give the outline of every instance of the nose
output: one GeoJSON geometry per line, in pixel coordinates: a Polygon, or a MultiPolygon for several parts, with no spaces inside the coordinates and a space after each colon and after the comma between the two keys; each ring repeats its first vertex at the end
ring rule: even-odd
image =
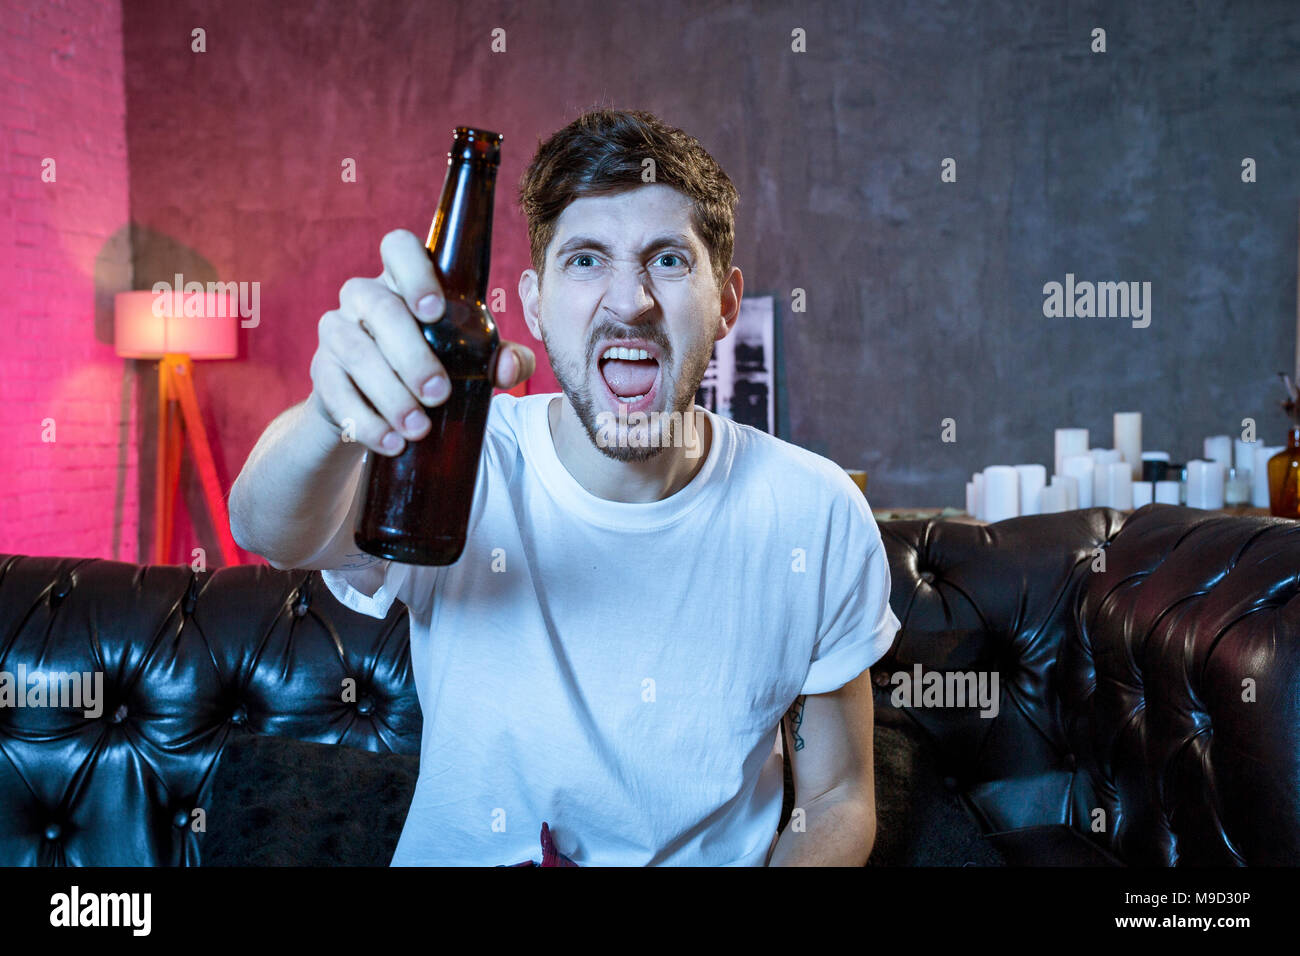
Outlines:
{"type": "Polygon", "coordinates": [[[649,290],[649,277],[642,266],[622,263],[612,271],[612,276],[602,298],[602,305],[612,317],[627,323],[633,322],[654,308],[655,301],[649,290]]]}

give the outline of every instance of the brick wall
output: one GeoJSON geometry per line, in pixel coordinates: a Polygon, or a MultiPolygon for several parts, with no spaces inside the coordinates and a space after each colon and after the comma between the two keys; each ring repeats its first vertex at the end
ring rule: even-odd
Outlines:
{"type": "Polygon", "coordinates": [[[0,101],[0,298],[0,408],[0,552],[136,559],[138,514],[133,364],[116,358],[112,345],[112,296],[131,285],[121,3],[80,0],[38,4],[0,1],[0,79],[5,89],[0,101]],[[42,181],[44,160],[53,160],[53,182],[42,181]]]}

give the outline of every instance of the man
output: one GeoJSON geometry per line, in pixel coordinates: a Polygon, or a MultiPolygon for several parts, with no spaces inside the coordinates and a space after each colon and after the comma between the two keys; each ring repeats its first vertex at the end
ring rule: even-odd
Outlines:
{"type": "MultiPolygon", "coordinates": [[[[514,865],[535,855],[539,826],[548,823],[553,853],[591,865],[863,865],[876,833],[869,666],[886,653],[900,624],[887,603],[891,580],[879,532],[863,496],[843,469],[826,459],[693,405],[711,350],[735,326],[743,290],[742,272],[731,265],[736,195],[732,182],[696,140],[643,112],[596,110],[583,115],[540,146],[520,185],[533,262],[518,283],[526,322],[546,348],[563,394],[493,397],[465,552],[451,567],[406,566],[361,554],[353,543],[364,454],[394,454],[430,427],[421,409],[446,399],[446,381],[417,326],[441,315],[440,289],[419,239],[403,230],[384,237],[380,277],[347,281],[337,309],[321,317],[311,396],[273,421],[254,449],[230,494],[232,529],[238,542],[279,568],[316,568],[342,603],[382,619],[397,598],[409,609],[412,666],[424,718],[419,779],[392,865],[514,865]],[[786,714],[796,811],[777,839],[784,784],[779,729],[786,714]],[[341,423],[350,418],[357,441],[341,441],[341,423]]],[[[534,354],[518,343],[503,343],[495,384],[507,389],[532,374],[534,354]]]]}

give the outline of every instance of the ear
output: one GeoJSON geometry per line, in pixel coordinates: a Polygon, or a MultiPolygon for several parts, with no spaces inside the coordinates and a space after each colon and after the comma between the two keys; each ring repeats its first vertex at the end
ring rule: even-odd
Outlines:
{"type": "Polygon", "coordinates": [[[733,329],[738,319],[741,299],[743,295],[743,276],[739,267],[733,267],[722,286],[720,296],[720,310],[718,330],[715,341],[725,338],[733,329]]]}
{"type": "Polygon", "coordinates": [[[542,340],[538,308],[539,302],[539,287],[537,274],[532,268],[523,272],[519,281],[518,291],[522,306],[525,320],[531,333],[538,342],[542,340]]]}

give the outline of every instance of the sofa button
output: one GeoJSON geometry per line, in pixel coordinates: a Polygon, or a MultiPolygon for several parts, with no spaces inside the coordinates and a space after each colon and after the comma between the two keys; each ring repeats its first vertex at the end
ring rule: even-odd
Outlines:
{"type": "Polygon", "coordinates": [[[943,777],[943,785],[948,791],[953,792],[957,790],[957,782],[955,778],[950,776],[943,777]]]}
{"type": "Polygon", "coordinates": [[[368,696],[364,696],[357,702],[357,711],[363,715],[368,715],[373,711],[374,707],[372,699],[368,696]]]}
{"type": "Polygon", "coordinates": [[[1071,753],[1066,755],[1065,754],[1064,764],[1066,768],[1071,771],[1075,770],[1077,766],[1076,756],[1071,753]]]}
{"type": "Polygon", "coordinates": [[[57,840],[61,835],[61,828],[59,824],[55,823],[51,823],[45,828],[44,833],[45,839],[51,841],[57,840]]]}
{"type": "Polygon", "coordinates": [[[189,815],[188,811],[182,809],[176,811],[173,817],[173,825],[178,828],[184,829],[189,824],[189,815]]]}
{"type": "Polygon", "coordinates": [[[233,711],[230,718],[231,723],[238,725],[242,725],[247,720],[247,714],[243,705],[239,705],[233,711]]]}
{"type": "Polygon", "coordinates": [[[111,719],[111,723],[119,724],[123,722],[126,718],[129,710],[125,704],[121,704],[115,710],[111,719]]]}
{"type": "Polygon", "coordinates": [[[927,569],[927,570],[921,572],[919,576],[924,581],[929,584],[933,584],[936,578],[934,572],[927,569]]]}

